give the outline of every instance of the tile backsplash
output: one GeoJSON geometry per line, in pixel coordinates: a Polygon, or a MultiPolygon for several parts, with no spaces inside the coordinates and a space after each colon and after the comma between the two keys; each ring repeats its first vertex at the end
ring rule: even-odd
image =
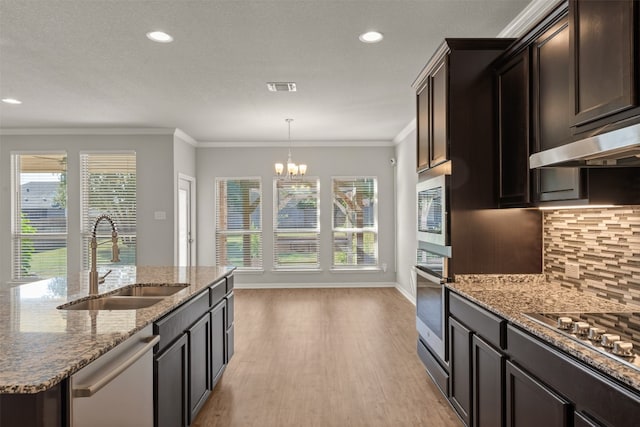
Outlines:
{"type": "Polygon", "coordinates": [[[626,304],[640,306],[640,206],[626,206],[624,207],[588,209],[574,209],[545,211],[543,215],[544,249],[544,271],[550,281],[626,304]],[[579,279],[566,278],[565,273],[566,262],[579,264],[579,279]]]}

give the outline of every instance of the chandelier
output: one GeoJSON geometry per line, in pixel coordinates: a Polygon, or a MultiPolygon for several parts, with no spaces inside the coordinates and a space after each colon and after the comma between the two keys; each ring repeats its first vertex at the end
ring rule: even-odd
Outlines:
{"type": "Polygon", "coordinates": [[[289,146],[287,164],[286,175],[284,175],[284,164],[282,163],[276,163],[274,164],[276,175],[279,177],[285,176],[288,179],[301,178],[306,174],[307,166],[306,164],[297,164],[292,161],[291,148],[291,123],[294,119],[289,118],[285,119],[288,125],[288,136],[289,146]]]}

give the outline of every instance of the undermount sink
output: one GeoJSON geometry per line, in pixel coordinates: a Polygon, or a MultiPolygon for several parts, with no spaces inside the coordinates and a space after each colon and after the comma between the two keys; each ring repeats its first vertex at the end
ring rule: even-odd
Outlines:
{"type": "Polygon", "coordinates": [[[164,298],[158,297],[137,297],[115,296],[107,296],[103,297],[85,300],[65,306],[58,307],[59,309],[70,310],[134,310],[149,307],[161,301],[164,298]]]}
{"type": "Polygon", "coordinates": [[[159,297],[170,296],[182,290],[188,286],[187,284],[169,285],[149,285],[140,284],[128,286],[114,293],[113,295],[124,296],[154,297],[158,296],[159,297]]]}

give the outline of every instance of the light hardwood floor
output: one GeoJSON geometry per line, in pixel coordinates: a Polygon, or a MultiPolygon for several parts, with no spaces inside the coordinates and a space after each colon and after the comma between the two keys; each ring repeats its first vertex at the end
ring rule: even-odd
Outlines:
{"type": "Polygon", "coordinates": [[[394,288],[353,288],[349,289],[275,289],[235,291],[235,354],[217,386],[193,424],[197,427],[230,426],[312,426],[326,427],[368,426],[458,426],[462,425],[446,401],[428,377],[416,353],[415,308],[394,288]]]}

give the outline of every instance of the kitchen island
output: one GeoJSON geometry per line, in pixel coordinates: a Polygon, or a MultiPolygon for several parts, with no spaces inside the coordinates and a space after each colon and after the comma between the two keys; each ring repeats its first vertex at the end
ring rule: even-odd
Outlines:
{"type": "MultiPolygon", "coordinates": [[[[55,388],[61,396],[69,392],[65,388],[65,380],[149,325],[153,324],[186,303],[209,292],[213,285],[232,276],[235,267],[125,267],[113,271],[99,287],[99,295],[112,294],[122,287],[133,284],[186,285],[177,292],[148,307],[132,310],[66,310],[58,308],[73,301],[90,298],[88,272],[81,273],[74,277],[49,279],[0,290],[0,405],[0,420],[7,416],[8,406],[12,396],[44,395],[55,388]]],[[[231,291],[223,284],[222,298],[231,291]]]]}

